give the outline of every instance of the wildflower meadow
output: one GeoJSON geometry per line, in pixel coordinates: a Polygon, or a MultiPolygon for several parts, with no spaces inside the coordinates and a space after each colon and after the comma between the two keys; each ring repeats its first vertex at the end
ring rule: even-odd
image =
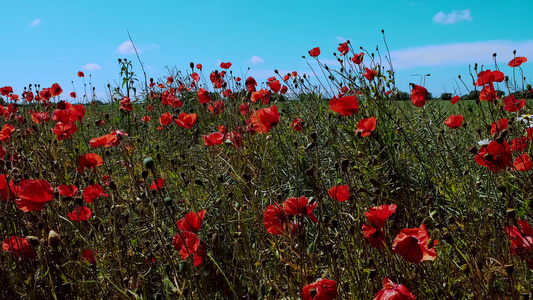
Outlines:
{"type": "Polygon", "coordinates": [[[55,84],[50,86],[30,85],[17,91],[6,82],[0,83],[2,100],[0,142],[0,241],[0,298],[9,299],[401,299],[529,299],[533,286],[533,178],[532,174],[533,90],[521,67],[528,59],[515,52],[513,60],[500,62],[496,53],[493,65],[465,65],[471,76],[456,79],[468,93],[431,95],[422,82],[412,83],[406,92],[396,86],[395,69],[387,48],[372,51],[356,48],[348,41],[340,43],[334,55],[321,53],[319,46],[301,51],[310,68],[307,74],[274,71],[265,83],[234,69],[231,62],[224,61],[214,71],[197,62],[171,70],[166,78],[150,78],[139,61],[118,58],[119,83],[107,85],[107,98],[95,97],[85,72],[72,69],[72,80],[86,85],[84,92],[55,84]],[[339,64],[333,68],[321,60],[333,58],[339,64]]]}

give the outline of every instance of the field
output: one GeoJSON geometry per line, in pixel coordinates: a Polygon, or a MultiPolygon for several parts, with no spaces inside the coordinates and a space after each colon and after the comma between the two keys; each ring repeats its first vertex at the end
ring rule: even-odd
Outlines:
{"type": "MultiPolygon", "coordinates": [[[[132,61],[118,60],[123,85],[109,88],[109,99],[94,99],[90,93],[69,96],[58,84],[48,88],[30,87],[18,96],[7,86],[0,89],[3,99],[0,157],[0,190],[1,198],[0,236],[4,242],[0,254],[0,298],[13,299],[416,299],[528,299],[533,288],[533,185],[530,160],[533,119],[531,112],[531,87],[511,75],[525,60],[519,57],[497,70],[473,69],[472,80],[462,79],[469,91],[480,91],[476,99],[429,100],[425,87],[412,84],[408,101],[400,101],[392,66],[378,66],[380,58],[369,53],[355,53],[350,44],[340,44],[338,56],[343,68],[334,70],[320,63],[313,77],[274,72],[266,83],[232,75],[231,63],[222,63],[219,70],[205,70],[198,64],[159,80],[144,80],[141,70],[134,70],[132,61]],[[85,105],[75,103],[80,99],[88,100],[85,105]]],[[[320,49],[309,50],[308,60],[320,60],[320,49]]],[[[76,80],[86,80],[80,71],[76,80]]]]}

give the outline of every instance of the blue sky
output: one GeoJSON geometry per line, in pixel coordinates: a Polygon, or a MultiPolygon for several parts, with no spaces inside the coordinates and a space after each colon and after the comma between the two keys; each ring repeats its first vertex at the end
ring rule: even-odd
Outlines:
{"type": "MultiPolygon", "coordinates": [[[[397,86],[402,90],[409,90],[408,82],[419,83],[419,78],[411,74],[432,74],[426,80],[427,89],[436,96],[445,91],[454,93],[455,79],[459,73],[465,78],[468,74],[468,65],[478,62],[493,70],[492,53],[497,51],[499,66],[505,74],[513,74],[507,63],[513,56],[512,50],[517,49],[517,56],[527,56],[531,61],[522,65],[526,78],[533,72],[533,37],[530,33],[533,23],[533,1],[410,1],[406,0],[380,1],[378,5],[370,1],[218,1],[92,1],[0,1],[0,9],[3,13],[0,22],[2,40],[0,86],[11,85],[19,95],[25,85],[38,83],[47,88],[57,81],[67,94],[74,90],[83,95],[83,84],[76,74],[81,70],[86,74],[85,83],[89,81],[88,74],[92,75],[92,84],[100,97],[105,97],[105,85],[120,81],[117,58],[133,59],[135,71],[141,71],[128,40],[129,31],[144,63],[148,77],[160,78],[168,75],[167,67],[187,71],[190,62],[203,64],[205,73],[219,68],[219,62],[232,62],[234,75],[241,76],[246,72],[260,81],[274,75],[273,70],[311,72],[302,56],[313,47],[321,47],[322,53],[319,58],[331,66],[335,63],[333,54],[339,43],[349,39],[356,48],[362,46],[373,53],[377,44],[384,55],[381,29],[385,30],[394,65],[397,71],[397,86]]],[[[463,86],[460,93],[466,93],[463,86]]]]}

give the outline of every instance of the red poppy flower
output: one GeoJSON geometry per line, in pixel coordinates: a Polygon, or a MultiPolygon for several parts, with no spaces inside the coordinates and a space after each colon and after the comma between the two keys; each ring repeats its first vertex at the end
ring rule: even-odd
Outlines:
{"type": "Polygon", "coordinates": [[[517,67],[521,65],[522,63],[527,62],[527,58],[525,57],[515,57],[515,58],[511,60],[508,64],[508,66],[513,67],[517,67]]]}
{"type": "Polygon", "coordinates": [[[34,100],[34,95],[32,91],[28,91],[26,92],[27,91],[23,92],[23,97],[26,101],[30,102],[34,100]]]}
{"type": "Polygon", "coordinates": [[[495,133],[499,133],[508,128],[508,119],[503,118],[503,119],[498,120],[498,121],[491,124],[491,135],[494,135],[495,133]]]}
{"type": "Polygon", "coordinates": [[[82,71],[78,71],[78,77],[81,77],[79,78],[84,77],[84,73],[82,71]]]}
{"type": "Polygon", "coordinates": [[[488,146],[481,147],[478,152],[474,159],[479,165],[487,167],[494,172],[500,172],[512,166],[512,157],[509,144],[505,141],[501,144],[496,141],[491,141],[488,146]]]}
{"type": "Polygon", "coordinates": [[[76,96],[77,96],[75,92],[71,92],[70,95],[72,98],[76,98],[76,96]]]}
{"type": "Polygon", "coordinates": [[[287,216],[282,207],[277,203],[269,205],[266,209],[264,213],[264,224],[267,231],[271,234],[277,235],[281,235],[285,232],[288,227],[289,221],[287,216]]]}
{"type": "Polygon", "coordinates": [[[197,64],[196,67],[198,70],[202,70],[202,64],[197,64]]]}
{"type": "MultiPolygon", "coordinates": [[[[429,236],[424,223],[418,228],[412,228],[402,229],[398,235],[395,238],[393,242],[393,251],[400,254],[405,260],[417,264],[423,261],[429,260],[432,261],[438,256],[434,247],[429,248],[428,244],[429,240],[429,236]]],[[[438,243],[435,239],[434,244],[438,243]]]]}
{"type": "Polygon", "coordinates": [[[270,131],[270,129],[279,123],[279,115],[278,110],[276,105],[268,108],[260,109],[256,111],[252,115],[250,119],[256,132],[261,133],[266,133],[270,131]]]}
{"type": "Polygon", "coordinates": [[[45,88],[41,90],[39,94],[41,99],[48,101],[52,96],[52,94],[50,88],[45,88]]]}
{"type": "Polygon", "coordinates": [[[140,120],[144,122],[149,122],[151,119],[151,117],[149,116],[145,116],[140,120]]]}
{"type": "Polygon", "coordinates": [[[329,196],[334,199],[340,202],[343,202],[349,199],[349,186],[345,185],[338,185],[330,188],[328,191],[329,196]]]}
{"type": "Polygon", "coordinates": [[[11,236],[3,240],[2,249],[7,252],[11,252],[15,256],[19,258],[22,257],[32,259],[37,259],[37,254],[33,247],[26,239],[25,237],[15,236],[11,236]]]}
{"type": "Polygon", "coordinates": [[[208,107],[209,111],[215,115],[218,115],[223,113],[225,106],[223,102],[221,101],[215,101],[208,107]]]}
{"type": "Polygon", "coordinates": [[[226,81],[224,81],[225,72],[217,72],[213,71],[210,75],[210,80],[216,89],[217,88],[222,88],[222,84],[226,81]]]}
{"type": "Polygon", "coordinates": [[[353,96],[342,96],[338,98],[334,97],[330,100],[329,105],[330,110],[332,110],[342,115],[343,116],[349,116],[353,114],[357,113],[359,108],[357,98],[354,94],[353,96]]]}
{"type": "Polygon", "coordinates": [[[243,140],[241,135],[237,131],[234,131],[230,132],[225,135],[225,139],[231,141],[232,145],[232,147],[237,148],[241,148],[243,140]]]}
{"type": "Polygon", "coordinates": [[[452,97],[451,102],[453,104],[455,104],[461,99],[460,96],[456,95],[457,96],[452,97]]]}
{"type": "Polygon", "coordinates": [[[209,135],[203,135],[204,144],[207,146],[213,146],[218,145],[223,143],[224,134],[223,136],[223,134],[219,132],[216,132],[209,135]]]}
{"type": "Polygon", "coordinates": [[[365,237],[370,243],[372,247],[377,248],[382,248],[386,247],[384,242],[385,236],[383,230],[379,228],[375,228],[374,226],[366,224],[362,224],[362,230],[363,234],[365,237]]]}
{"type": "Polygon", "coordinates": [[[73,123],[69,123],[65,124],[59,121],[51,131],[56,135],[59,141],[63,140],[64,139],[71,138],[72,134],[77,132],[77,126],[73,123]]]}
{"type": "Polygon", "coordinates": [[[79,207],[81,206],[77,207],[72,211],[73,212],[68,213],[68,217],[73,221],[86,221],[89,219],[92,214],[92,210],[88,207],[83,206],[79,207]]]}
{"type": "Polygon", "coordinates": [[[73,197],[77,194],[78,190],[78,188],[74,185],[65,185],[63,184],[58,187],[57,188],[59,195],[61,195],[67,197],[73,197]]]}
{"type": "Polygon", "coordinates": [[[339,46],[337,50],[339,51],[341,56],[345,55],[349,50],[349,47],[347,42],[339,44],[339,46]]]}
{"type": "Polygon", "coordinates": [[[369,81],[372,81],[375,77],[377,73],[378,72],[372,69],[366,68],[366,71],[363,76],[369,81]]]}
{"type": "Polygon", "coordinates": [[[319,47],[316,47],[314,48],[309,51],[309,55],[312,57],[316,57],[320,55],[321,52],[319,47]]]}
{"type": "Polygon", "coordinates": [[[352,62],[354,62],[356,64],[360,64],[364,61],[363,60],[365,53],[363,52],[359,53],[361,54],[357,54],[353,57],[352,58],[352,62]]]}
{"type": "Polygon", "coordinates": [[[255,86],[257,86],[257,84],[256,80],[252,77],[251,76],[247,78],[245,82],[245,86],[246,86],[248,91],[255,91],[255,86]]]}
{"type": "Polygon", "coordinates": [[[48,112],[35,112],[31,114],[31,118],[34,123],[39,124],[43,122],[48,122],[50,119],[48,112]]]}
{"type": "Polygon", "coordinates": [[[97,154],[92,153],[88,153],[80,157],[78,163],[79,161],[78,173],[83,173],[86,168],[92,168],[96,172],[95,167],[98,166],[103,165],[103,159],[97,154]]]}
{"type": "Polygon", "coordinates": [[[301,196],[303,197],[295,198],[296,197],[288,198],[283,204],[283,209],[286,214],[290,216],[295,215],[308,215],[311,220],[317,224],[318,220],[312,211],[318,206],[317,202],[312,203],[314,204],[309,204],[309,200],[305,196],[301,196]]]}
{"type": "Polygon", "coordinates": [[[206,210],[202,210],[198,212],[191,212],[187,213],[184,217],[176,222],[177,227],[181,230],[184,231],[197,232],[201,229],[203,220],[206,213],[206,210]]]}
{"type": "Polygon", "coordinates": [[[512,254],[519,256],[522,260],[526,260],[526,263],[529,269],[533,270],[533,230],[529,224],[526,221],[520,220],[516,222],[520,225],[521,230],[514,226],[510,227],[506,227],[506,234],[511,241],[511,245],[510,249],[512,254]]]}
{"type": "Polygon", "coordinates": [[[287,86],[283,85],[283,86],[280,91],[280,94],[286,94],[288,90],[287,86]]]}
{"type": "Polygon", "coordinates": [[[198,91],[198,98],[201,104],[205,103],[209,103],[211,100],[210,96],[208,91],[203,88],[200,88],[198,91]]]}
{"type": "Polygon", "coordinates": [[[221,68],[225,69],[229,69],[232,65],[232,63],[231,62],[227,62],[227,63],[222,62],[220,65],[221,68]]]}
{"type": "Polygon", "coordinates": [[[401,284],[396,284],[386,277],[383,280],[383,289],[378,292],[373,300],[413,300],[417,298],[403,285],[401,284]]]}
{"type": "Polygon", "coordinates": [[[243,116],[245,116],[249,114],[250,113],[250,109],[247,103],[242,103],[239,108],[240,114],[243,116]]]}
{"type": "Polygon", "coordinates": [[[0,89],[0,95],[4,96],[8,96],[9,94],[13,93],[13,88],[10,86],[6,86],[1,88],[0,89]]]}
{"type": "Polygon", "coordinates": [[[517,169],[515,170],[526,172],[524,171],[529,171],[533,165],[528,154],[526,153],[525,153],[516,158],[516,159],[514,162],[514,167],[517,169]]]}
{"type": "Polygon", "coordinates": [[[201,241],[200,240],[200,244],[198,248],[194,254],[193,263],[195,267],[199,266],[205,259],[207,256],[207,245],[205,242],[201,241]]]}
{"type": "Polygon", "coordinates": [[[160,118],[159,117],[159,122],[162,126],[166,126],[172,123],[173,119],[173,118],[172,114],[171,114],[167,112],[167,113],[162,114],[160,118]]]}
{"type": "Polygon", "coordinates": [[[48,202],[53,199],[54,193],[53,189],[47,181],[40,179],[36,180],[21,180],[20,183],[16,189],[17,191],[17,198],[15,201],[17,208],[25,212],[32,211],[39,211],[43,209],[44,205],[48,202]]]}
{"type": "Polygon", "coordinates": [[[63,91],[58,83],[54,83],[51,87],[50,90],[52,97],[58,96],[62,94],[63,91]]]}
{"type": "Polygon", "coordinates": [[[121,100],[120,101],[120,109],[123,110],[128,111],[132,111],[133,105],[132,107],[131,100],[129,97],[125,97],[121,100]]]}
{"type": "Polygon", "coordinates": [[[516,112],[522,109],[525,105],[525,99],[517,100],[514,95],[510,94],[509,96],[504,99],[504,109],[509,112],[516,112]]]}
{"type": "Polygon", "coordinates": [[[302,131],[303,129],[303,120],[298,118],[294,118],[296,119],[293,119],[292,124],[291,122],[292,128],[296,131],[302,131]]]}
{"type": "Polygon", "coordinates": [[[170,75],[167,79],[167,85],[171,85],[174,81],[174,78],[171,76],[170,75]]]}
{"type": "Polygon", "coordinates": [[[364,213],[368,220],[371,225],[379,229],[380,229],[384,226],[387,219],[396,211],[397,207],[395,204],[391,204],[393,205],[383,205],[369,208],[368,210],[369,211],[364,213]]]}
{"type": "Polygon", "coordinates": [[[160,178],[156,180],[158,181],[154,181],[154,182],[149,188],[150,190],[154,190],[156,191],[165,186],[165,184],[163,178],[160,178]]]}
{"type": "Polygon", "coordinates": [[[488,70],[482,71],[478,73],[478,78],[474,84],[476,86],[483,86],[490,83],[495,82],[502,82],[504,79],[504,74],[500,71],[494,70],[496,71],[491,71],[489,68],[488,70]]]}
{"type": "Polygon", "coordinates": [[[365,137],[370,135],[372,131],[374,131],[376,127],[376,119],[375,117],[371,117],[369,118],[365,118],[359,121],[357,127],[358,128],[354,131],[361,134],[361,137],[365,137]]]}
{"type": "Polygon", "coordinates": [[[494,87],[493,83],[492,82],[487,85],[483,87],[484,88],[480,91],[479,100],[482,101],[487,101],[491,102],[496,99],[497,99],[497,92],[494,87]]]}
{"type": "Polygon", "coordinates": [[[14,126],[9,124],[5,124],[0,132],[0,141],[4,142],[5,141],[9,140],[10,135],[15,129],[15,127],[14,126]]]}
{"type": "Polygon", "coordinates": [[[195,113],[189,114],[183,112],[179,114],[178,119],[176,119],[174,120],[177,125],[184,128],[191,129],[194,125],[197,119],[197,115],[195,113]]]}
{"type": "Polygon", "coordinates": [[[335,280],[325,279],[318,279],[315,283],[309,284],[304,286],[302,290],[302,300],[331,300],[336,299],[338,295],[337,288],[335,280]]]}
{"type": "Polygon", "coordinates": [[[82,255],[83,259],[84,259],[91,264],[96,264],[96,260],[94,254],[91,250],[87,249],[85,249],[82,251],[82,255]]]}
{"type": "Polygon", "coordinates": [[[200,245],[200,241],[198,237],[195,233],[188,231],[183,231],[176,234],[173,238],[172,243],[176,250],[179,250],[181,255],[182,259],[186,259],[190,254],[194,254],[198,249],[200,245]]]}
{"type": "Polygon", "coordinates": [[[423,107],[425,104],[428,93],[427,89],[421,86],[414,84],[412,84],[413,88],[410,97],[413,104],[417,107],[423,107]]]}
{"type": "Polygon", "coordinates": [[[523,137],[521,138],[516,138],[511,141],[511,150],[517,152],[525,151],[528,147],[529,141],[528,137],[523,137]]]}
{"type": "Polygon", "coordinates": [[[14,200],[15,198],[15,192],[14,190],[15,188],[13,184],[13,180],[11,180],[11,189],[7,182],[6,175],[4,174],[0,174],[0,194],[1,200],[5,202],[10,200],[14,200]]]}
{"type": "Polygon", "coordinates": [[[118,144],[117,136],[113,134],[106,134],[106,135],[96,138],[90,139],[89,143],[92,148],[97,148],[101,146],[107,147],[114,146],[118,144]]]}
{"type": "Polygon", "coordinates": [[[95,183],[95,184],[89,186],[84,189],[83,194],[83,198],[86,202],[90,204],[91,203],[96,199],[102,196],[106,197],[107,199],[108,195],[109,194],[104,193],[103,190],[102,186],[99,184],[95,183]]]}
{"type": "Polygon", "coordinates": [[[444,125],[445,123],[449,128],[454,129],[459,128],[462,126],[463,122],[463,116],[461,115],[451,115],[444,121],[444,125]]]}
{"type": "Polygon", "coordinates": [[[281,83],[277,80],[273,80],[275,81],[270,82],[268,86],[269,86],[272,91],[272,92],[277,93],[279,92],[281,88],[281,83]]]}
{"type": "Polygon", "coordinates": [[[250,98],[251,102],[255,103],[260,100],[264,104],[268,104],[270,96],[270,92],[269,91],[265,89],[260,89],[262,90],[252,92],[250,98]]]}

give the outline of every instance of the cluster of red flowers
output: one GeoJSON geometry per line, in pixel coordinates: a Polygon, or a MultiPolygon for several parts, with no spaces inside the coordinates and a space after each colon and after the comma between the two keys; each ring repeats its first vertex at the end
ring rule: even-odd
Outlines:
{"type": "Polygon", "coordinates": [[[57,122],[55,126],[52,131],[57,137],[60,141],[67,138],[71,138],[72,134],[77,132],[78,128],[75,124],[76,121],[82,122],[81,121],[85,115],[85,109],[84,105],[73,105],[69,103],[64,101],[59,101],[52,115],[52,120],[57,122]]]}
{"type": "Polygon", "coordinates": [[[310,220],[317,224],[318,218],[314,215],[313,210],[318,206],[318,202],[309,203],[309,199],[304,196],[297,198],[288,198],[281,207],[278,203],[271,204],[267,207],[264,213],[264,224],[266,229],[270,234],[281,235],[288,229],[293,233],[298,233],[301,229],[301,224],[300,220],[296,219],[291,220],[290,216],[308,216],[310,220]]]}

